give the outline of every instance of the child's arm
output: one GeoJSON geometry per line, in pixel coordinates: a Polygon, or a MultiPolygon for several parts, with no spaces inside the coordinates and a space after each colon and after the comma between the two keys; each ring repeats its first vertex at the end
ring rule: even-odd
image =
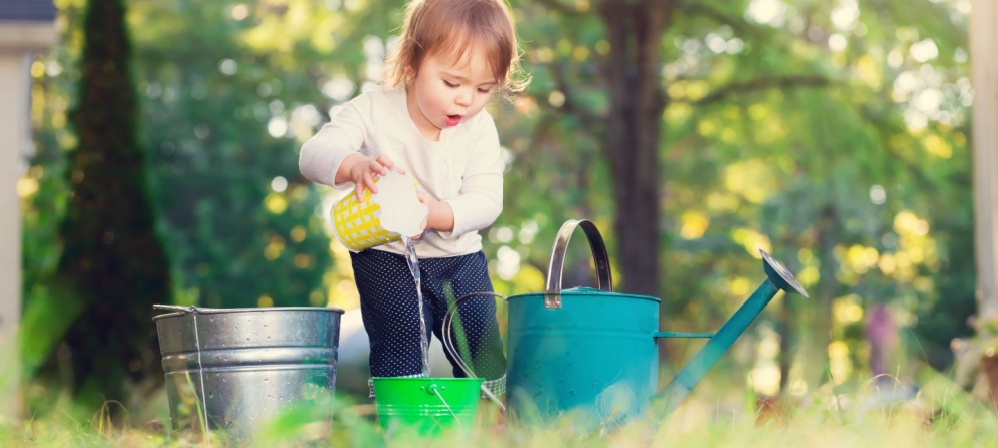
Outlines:
{"type": "Polygon", "coordinates": [[[350,187],[341,181],[337,182],[337,174],[341,165],[346,158],[354,154],[360,155],[358,152],[363,145],[367,128],[355,102],[349,102],[340,113],[335,116],[301,147],[299,162],[299,167],[302,174],[311,181],[332,186],[338,189],[344,189],[350,187]]]}
{"type": "Polygon", "coordinates": [[[328,185],[341,190],[353,187],[357,190],[358,199],[365,185],[376,193],[372,177],[376,174],[385,175],[388,169],[399,171],[388,157],[382,156],[376,159],[361,153],[367,137],[372,111],[376,106],[371,96],[361,95],[350,102],[301,147],[299,167],[303,175],[311,181],[328,185]]]}
{"type": "Polygon", "coordinates": [[[391,159],[383,155],[375,159],[360,152],[364,144],[367,131],[367,122],[362,118],[368,115],[373,105],[368,97],[361,96],[348,103],[339,114],[335,116],[302,146],[299,163],[300,170],[305,177],[315,182],[326,184],[338,189],[354,188],[356,197],[360,202],[365,186],[374,193],[378,191],[373,180],[374,176],[387,174],[387,170],[393,170],[404,173],[400,168],[395,167],[391,159]],[[368,109],[366,114],[362,109],[368,109]]]}
{"type": "Polygon", "coordinates": [[[427,205],[428,209],[427,217],[425,218],[424,229],[429,229],[436,230],[440,232],[452,232],[454,225],[454,217],[452,208],[447,202],[439,201],[427,192],[419,191],[417,196],[421,203],[427,205]]]}
{"type": "Polygon", "coordinates": [[[492,224],[502,211],[503,205],[503,165],[498,135],[493,118],[484,110],[480,116],[478,132],[480,136],[476,145],[468,149],[472,153],[463,175],[459,196],[437,202],[433,205],[428,204],[431,210],[426,227],[437,230],[445,239],[480,230],[492,224]]]}

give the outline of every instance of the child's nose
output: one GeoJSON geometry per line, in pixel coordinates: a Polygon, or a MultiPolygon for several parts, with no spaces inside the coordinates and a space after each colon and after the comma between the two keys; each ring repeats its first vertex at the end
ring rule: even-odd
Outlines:
{"type": "Polygon", "coordinates": [[[461,89],[456,98],[456,104],[463,106],[469,106],[471,103],[472,94],[466,89],[461,89]]]}

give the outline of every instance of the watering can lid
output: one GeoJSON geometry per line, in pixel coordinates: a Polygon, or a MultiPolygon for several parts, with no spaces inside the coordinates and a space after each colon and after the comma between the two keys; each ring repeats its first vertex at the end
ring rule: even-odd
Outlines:
{"type": "MultiPolygon", "coordinates": [[[[652,296],[626,293],[604,291],[596,288],[588,287],[575,287],[564,289],[557,293],[563,297],[568,296],[611,296],[615,299],[625,299],[629,298],[649,300],[657,302],[661,302],[660,298],[652,296]]],[[[544,292],[538,292],[534,293],[527,293],[510,296],[506,300],[511,300],[519,298],[542,296],[546,294],[555,294],[555,292],[546,293],[544,292]]]]}

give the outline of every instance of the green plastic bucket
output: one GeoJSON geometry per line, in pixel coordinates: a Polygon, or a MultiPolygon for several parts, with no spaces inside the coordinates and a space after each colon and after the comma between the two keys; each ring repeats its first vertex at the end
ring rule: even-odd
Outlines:
{"type": "Polygon", "coordinates": [[[372,378],[376,400],[376,405],[380,425],[387,431],[414,431],[423,435],[437,435],[449,429],[470,430],[474,423],[480,395],[480,389],[484,379],[480,378],[372,378]]]}

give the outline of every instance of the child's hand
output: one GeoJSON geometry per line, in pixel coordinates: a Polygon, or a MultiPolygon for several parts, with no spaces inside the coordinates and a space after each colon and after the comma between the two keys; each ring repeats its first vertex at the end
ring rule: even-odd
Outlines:
{"type": "Polygon", "coordinates": [[[421,233],[426,230],[435,230],[448,232],[453,229],[453,213],[448,203],[439,201],[431,194],[422,190],[418,190],[416,194],[419,201],[427,206],[428,212],[426,217],[421,224],[421,233]]]}
{"type": "Polygon", "coordinates": [[[428,212],[420,224],[420,229],[419,234],[411,237],[413,239],[418,239],[428,228],[430,214],[430,210],[432,210],[432,204],[440,202],[427,192],[421,190],[417,190],[416,195],[420,202],[428,207],[428,212]]]}
{"type": "Polygon", "coordinates": [[[349,167],[349,179],[355,183],[355,194],[358,202],[362,202],[363,189],[366,187],[373,193],[377,193],[379,189],[375,186],[374,175],[386,175],[389,169],[405,175],[405,170],[395,166],[388,156],[382,155],[375,159],[357,154],[359,155],[350,157],[357,157],[349,167]]]}
{"type": "Polygon", "coordinates": [[[416,240],[420,239],[423,233],[426,229],[427,223],[427,217],[424,217],[420,224],[420,228],[419,232],[415,235],[410,236],[410,239],[415,240],[416,240]]]}

